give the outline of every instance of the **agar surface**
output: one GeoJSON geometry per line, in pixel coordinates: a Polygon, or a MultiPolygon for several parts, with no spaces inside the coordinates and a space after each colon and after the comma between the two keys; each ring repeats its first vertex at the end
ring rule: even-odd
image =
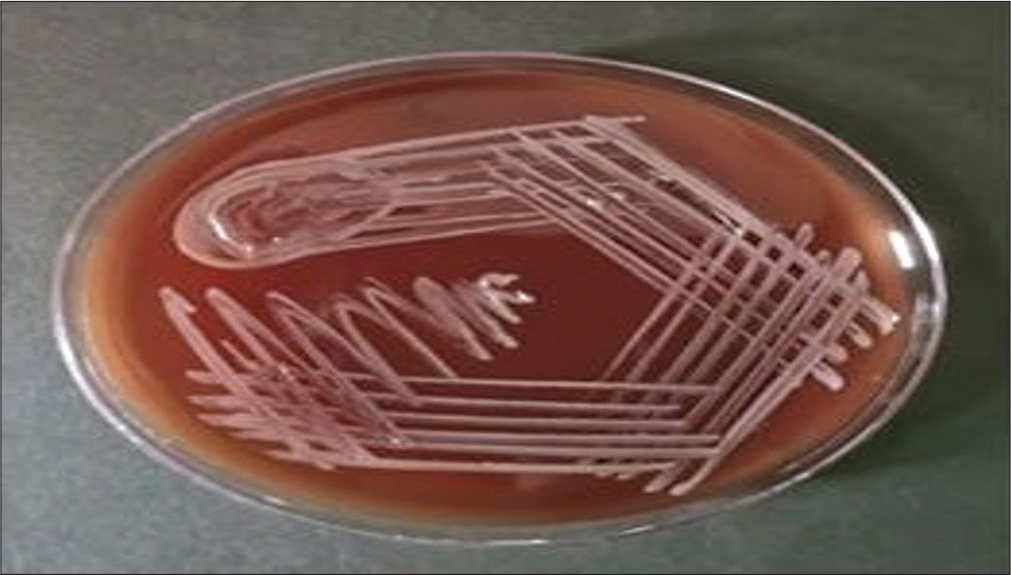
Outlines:
{"type": "Polygon", "coordinates": [[[272,266],[320,254],[484,234],[555,228],[571,235],[656,291],[658,300],[596,379],[583,381],[475,378],[454,368],[454,354],[493,363],[497,348],[522,348],[522,340],[509,329],[522,321],[523,307],[537,303],[516,275],[493,270],[473,280],[416,279],[407,297],[371,277],[356,295],[341,294],[322,312],[275,289],[263,295],[266,312],[260,317],[218,287],[205,292],[206,306],[227,326],[232,338],[213,342],[199,325],[196,306],[169,285],[160,290],[165,312],[204,366],[187,374],[210,391],[190,398],[202,410],[201,419],[240,438],[271,443],[270,456],[326,469],[353,467],[440,471],[589,474],[616,479],[644,478],[643,490],[680,495],[697,486],[802,384],[811,380],[836,391],[847,384],[834,367],[850,358],[848,348],[873,346],[872,332],[887,336],[900,318],[872,294],[857,249],[813,250],[814,229],[805,223],[789,235],[759,218],[712,182],[662,153],[631,128],[641,117],[585,117],[578,120],[509,127],[402,141],[244,167],[196,192],[175,218],[174,237],[179,250],[205,265],[238,270],[272,266]],[[425,373],[399,373],[381,344],[362,329],[364,323],[385,331],[421,361],[425,373]]]}

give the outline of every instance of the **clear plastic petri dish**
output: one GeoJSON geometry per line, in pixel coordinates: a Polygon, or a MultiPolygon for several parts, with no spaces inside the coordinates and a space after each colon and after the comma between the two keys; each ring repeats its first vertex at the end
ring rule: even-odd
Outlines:
{"type": "Polygon", "coordinates": [[[769,495],[810,476],[866,440],[905,402],[930,364],[942,330],[946,301],[942,263],[930,230],[898,188],[858,152],[823,130],[772,104],[708,80],[635,64],[551,54],[491,53],[440,54],[387,60],[325,71],[245,94],[197,114],[132,157],[99,188],[74,223],[59,255],[53,301],[56,335],[66,362],[90,402],[133,444],[185,475],[238,499],[346,529],[392,537],[487,544],[538,543],[629,534],[679,523],[769,495]]]}

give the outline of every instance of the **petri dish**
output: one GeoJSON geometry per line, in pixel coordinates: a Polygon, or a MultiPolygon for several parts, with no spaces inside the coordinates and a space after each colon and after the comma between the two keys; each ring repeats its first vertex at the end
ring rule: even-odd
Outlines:
{"type": "Polygon", "coordinates": [[[71,227],[58,259],[53,302],[56,339],[79,386],[104,417],[143,450],[189,477],[239,499],[338,527],[390,537],[487,544],[538,543],[629,534],[675,524],[761,498],[808,477],[863,442],[903,404],[926,372],[942,331],[946,302],[942,260],[928,227],[896,186],[858,152],[820,128],[777,106],[708,80],[646,66],[559,54],[480,52],[398,58],[324,71],[245,94],[197,114],[130,159],[97,190],[71,227]]]}

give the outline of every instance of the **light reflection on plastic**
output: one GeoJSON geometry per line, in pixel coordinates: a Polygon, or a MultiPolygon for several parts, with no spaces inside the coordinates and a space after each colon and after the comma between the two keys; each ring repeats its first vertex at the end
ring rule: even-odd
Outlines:
{"type": "Polygon", "coordinates": [[[905,235],[899,231],[893,230],[888,233],[888,237],[901,269],[908,270],[915,268],[917,264],[917,261],[910,244],[905,235]]]}

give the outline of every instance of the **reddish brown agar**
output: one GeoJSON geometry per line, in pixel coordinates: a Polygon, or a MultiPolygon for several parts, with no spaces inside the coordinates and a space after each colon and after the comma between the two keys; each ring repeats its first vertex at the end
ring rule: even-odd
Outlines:
{"type": "Polygon", "coordinates": [[[242,271],[210,268],[182,255],[172,241],[173,220],[180,207],[197,189],[239,168],[270,160],[287,159],[440,134],[577,118],[585,115],[646,117],[637,131],[668,155],[708,176],[753,212],[788,231],[807,221],[816,228],[815,247],[834,251],[850,245],[862,252],[874,295],[906,318],[910,307],[898,267],[881,234],[889,223],[867,193],[796,141],[694,90],[677,91],[672,84],[619,74],[611,77],[575,69],[473,69],[395,73],[285,97],[207,132],[191,135],[179,149],[126,184],[130,189],[102,221],[83,268],[88,344],[116,399],[148,427],[202,461],[281,498],[321,508],[454,523],[530,523],[611,517],[680,504],[686,500],[748,488],[834,436],[868,406],[889,378],[907,338],[907,321],[838,368],[848,385],[835,393],[815,384],[804,385],[687,498],[642,493],[642,480],[623,482],[586,476],[442,473],[352,469],[322,470],[269,458],[258,442],[239,440],[200,421],[187,396],[204,391],[184,376],[199,363],[165,316],[157,291],[168,284],[196,303],[209,286],[221,287],[252,310],[262,310],[263,293],[278,289],[308,306],[323,305],[337,293],[354,293],[369,276],[405,293],[418,275],[448,280],[477,277],[490,270],[520,274],[520,286],[539,297],[514,332],[523,346],[497,354],[494,362],[463,361],[462,369],[477,377],[595,379],[656,299],[654,292],[596,253],[564,233],[504,233],[319,255],[277,266],[242,271]]]}

